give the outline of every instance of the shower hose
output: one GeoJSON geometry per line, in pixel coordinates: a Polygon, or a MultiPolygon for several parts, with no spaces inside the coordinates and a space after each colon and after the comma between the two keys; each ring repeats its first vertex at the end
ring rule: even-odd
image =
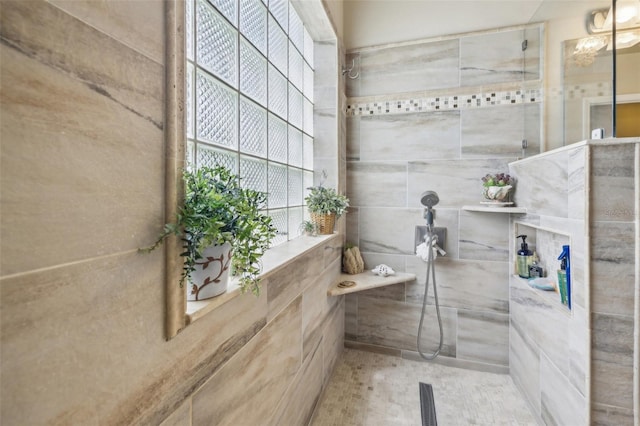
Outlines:
{"type": "Polygon", "coordinates": [[[438,298],[437,293],[434,259],[433,248],[433,240],[434,236],[432,230],[429,228],[428,233],[427,247],[429,251],[424,295],[417,340],[417,348],[421,357],[427,360],[432,360],[436,358],[442,349],[443,343],[443,330],[438,298]],[[439,345],[437,350],[431,354],[424,354],[421,348],[421,339],[427,301],[430,273],[432,278],[435,303],[440,335],[439,345]]]}

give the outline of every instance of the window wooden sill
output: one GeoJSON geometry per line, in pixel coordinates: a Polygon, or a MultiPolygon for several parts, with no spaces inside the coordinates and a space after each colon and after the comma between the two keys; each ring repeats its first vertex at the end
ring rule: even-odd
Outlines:
{"type": "MultiPolygon", "coordinates": [[[[260,277],[265,278],[289,264],[307,252],[324,243],[334,238],[339,238],[340,234],[333,234],[331,235],[320,235],[316,237],[301,236],[268,250],[262,258],[263,267],[260,277]]],[[[186,325],[190,324],[231,300],[242,295],[237,279],[231,278],[227,291],[220,295],[213,298],[201,301],[188,301],[186,311],[186,325]]],[[[255,297],[248,294],[244,297],[255,297]]]]}

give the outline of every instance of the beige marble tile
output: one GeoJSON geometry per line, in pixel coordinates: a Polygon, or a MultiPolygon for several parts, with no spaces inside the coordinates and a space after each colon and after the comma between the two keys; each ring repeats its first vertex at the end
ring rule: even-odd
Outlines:
{"type": "Polygon", "coordinates": [[[458,312],[458,331],[457,358],[488,363],[509,366],[509,318],[508,314],[498,314],[486,312],[479,312],[459,309],[458,312]]]}
{"type": "Polygon", "coordinates": [[[568,169],[569,153],[565,151],[559,151],[534,159],[528,159],[509,164],[509,169],[512,175],[516,177],[516,189],[514,193],[514,200],[517,206],[527,208],[527,213],[568,218],[568,169]],[[540,179],[540,170],[544,170],[544,179],[540,179]]]}
{"type": "Polygon", "coordinates": [[[569,349],[568,338],[570,315],[559,301],[559,295],[541,295],[517,277],[510,277],[511,282],[510,291],[510,317],[512,326],[518,327],[521,334],[526,333],[528,339],[534,342],[537,346],[554,364],[565,377],[569,377],[569,349]]]}
{"type": "Polygon", "coordinates": [[[3,276],[150,245],[161,229],[163,205],[163,166],[162,97],[164,76],[162,66],[78,21],[53,6],[36,2],[10,2],[3,5],[1,32],[6,43],[0,49],[3,82],[2,129],[2,182],[3,204],[1,224],[3,254],[0,266],[3,276]],[[70,30],[77,34],[72,41],[65,36],[70,30]],[[116,227],[95,225],[116,222],[116,227]],[[31,30],[47,25],[48,31],[31,30]]]}
{"type": "Polygon", "coordinates": [[[506,82],[517,82],[523,80],[524,69],[523,54],[521,44],[524,38],[524,31],[520,29],[509,31],[494,32],[482,35],[473,35],[460,38],[460,70],[461,86],[470,86],[506,82]]]}
{"type": "Polygon", "coordinates": [[[52,419],[75,424],[158,424],[182,404],[185,397],[198,387],[266,324],[266,297],[238,297],[189,327],[169,342],[165,342],[164,327],[164,291],[161,285],[162,256],[160,252],[148,255],[132,252],[3,279],[0,286],[2,337],[2,380],[0,384],[3,395],[12,395],[10,405],[3,405],[2,424],[44,424],[52,419]],[[110,394],[98,403],[87,395],[110,394]],[[30,409],[33,397],[42,402],[38,410],[30,409]],[[99,284],[94,284],[97,277],[101,277],[99,284]],[[167,363],[168,357],[176,362],[167,363]]]}
{"type": "Polygon", "coordinates": [[[633,410],[596,403],[592,405],[591,416],[591,424],[595,426],[632,426],[634,423],[634,415],[633,410]]]}
{"type": "Polygon", "coordinates": [[[357,318],[358,294],[348,294],[344,296],[345,302],[345,339],[350,340],[355,340],[357,337],[357,318]]]}
{"type": "Polygon", "coordinates": [[[609,313],[632,316],[634,311],[635,271],[635,253],[634,249],[635,231],[634,222],[593,222],[591,228],[591,245],[590,249],[591,255],[590,269],[591,303],[593,312],[609,313]]]}
{"type": "MultiPolygon", "coordinates": [[[[322,255],[323,261],[322,266],[325,270],[325,276],[322,277],[326,282],[331,283],[339,274],[341,270],[342,255],[343,249],[343,242],[342,238],[335,238],[326,243],[323,248],[322,255]],[[331,276],[327,276],[327,274],[331,274],[331,276]]],[[[337,221],[345,221],[342,217],[337,221]]]]}
{"type": "Polygon", "coordinates": [[[592,400],[598,403],[630,409],[633,407],[633,317],[599,314],[592,314],[592,400]]]}
{"type": "Polygon", "coordinates": [[[323,269],[322,263],[318,262],[318,256],[321,256],[324,247],[320,246],[305,254],[294,262],[287,265],[269,276],[267,294],[269,310],[268,321],[272,319],[302,293],[303,289],[313,283],[320,275],[323,269]]]}
{"type": "Polygon", "coordinates": [[[537,25],[532,27],[528,27],[524,29],[524,37],[527,41],[527,47],[524,53],[524,80],[539,80],[541,77],[545,46],[544,35],[544,25],[537,25]]]}
{"type": "Polygon", "coordinates": [[[189,397],[186,401],[159,425],[161,426],[191,426],[191,400],[189,397]]]}
{"type": "Polygon", "coordinates": [[[580,425],[587,424],[588,412],[588,403],[585,396],[580,393],[567,381],[565,376],[557,369],[556,365],[552,362],[543,354],[540,359],[540,370],[541,410],[541,416],[545,424],[549,424],[568,425],[573,424],[580,425]]]}
{"type": "MultiPolygon", "coordinates": [[[[164,72],[162,65],[150,59],[115,39],[76,19],[49,3],[43,1],[21,2],[7,2],[7,7],[3,7],[2,26],[1,34],[5,41],[23,55],[58,71],[49,70],[50,80],[60,77],[59,72],[68,73],[69,77],[85,84],[87,88],[115,103],[111,108],[123,108],[143,119],[162,131],[163,115],[163,107],[164,72]],[[68,37],[70,30],[75,34],[73,38],[68,37]],[[48,31],[32,31],[45,27],[48,31]]],[[[149,11],[151,15],[159,11],[149,11]]],[[[54,97],[55,101],[62,100],[54,97]]]]}
{"type": "Polygon", "coordinates": [[[622,145],[591,146],[591,171],[590,193],[591,219],[597,221],[609,221],[626,222],[633,221],[635,209],[634,202],[635,198],[634,189],[634,168],[635,148],[634,144],[626,144],[622,145]]]}
{"type": "Polygon", "coordinates": [[[314,108],[323,109],[328,108],[337,109],[338,95],[336,76],[339,71],[337,48],[335,41],[318,41],[314,43],[314,108]]]}
{"type": "Polygon", "coordinates": [[[253,339],[248,343],[197,391],[193,397],[193,425],[226,424],[259,424],[271,418],[274,409],[285,391],[291,384],[302,363],[301,317],[301,297],[291,303],[253,339]]]}
{"type": "Polygon", "coordinates": [[[308,424],[314,409],[320,397],[323,384],[322,351],[321,341],[317,343],[310,355],[305,361],[295,378],[292,384],[283,396],[281,404],[275,409],[273,420],[270,424],[275,425],[304,425],[308,424]]]}
{"type": "Polygon", "coordinates": [[[352,205],[360,207],[405,207],[407,203],[406,197],[407,177],[406,163],[372,162],[358,162],[347,162],[347,195],[352,205]]]}
{"type": "Polygon", "coordinates": [[[360,120],[360,159],[364,161],[388,161],[393,160],[404,161],[426,159],[460,158],[460,111],[449,111],[447,112],[428,112],[367,116],[362,116],[360,120]]]}
{"type": "Polygon", "coordinates": [[[587,370],[589,372],[590,342],[588,316],[587,311],[579,305],[572,303],[573,318],[569,323],[569,332],[568,341],[570,357],[569,362],[569,381],[582,395],[587,395],[587,390],[589,386],[587,370]]]}
{"type": "MultiPolygon", "coordinates": [[[[407,304],[402,302],[359,296],[358,303],[358,342],[380,345],[394,348],[415,350],[421,310],[422,306],[407,304]]],[[[441,354],[445,356],[456,356],[456,347],[457,319],[455,309],[440,307],[444,333],[443,348],[441,354]]],[[[435,307],[427,306],[423,327],[422,338],[422,351],[432,352],[438,347],[439,339],[439,331],[436,314],[435,307]]]]}
{"type": "Polygon", "coordinates": [[[380,298],[389,300],[404,301],[405,299],[405,283],[400,283],[372,289],[360,292],[360,295],[367,297],[376,298],[380,298]]]}
{"type": "Polygon", "coordinates": [[[322,338],[323,328],[328,315],[335,306],[340,303],[340,298],[327,296],[327,290],[337,279],[339,268],[336,260],[336,264],[329,268],[337,274],[330,273],[326,270],[321,274],[309,285],[304,290],[302,294],[303,326],[303,352],[304,360],[314,350],[318,343],[322,338]]]}
{"type": "MultiPolygon", "coordinates": [[[[525,117],[535,122],[539,121],[540,109],[539,104],[518,105],[503,105],[485,108],[469,109],[461,111],[461,148],[462,158],[482,158],[513,157],[522,156],[522,141],[525,137],[525,117]]],[[[539,130],[532,126],[528,126],[527,135],[528,151],[534,153],[539,152],[540,143],[539,130]]]]}
{"type": "Polygon", "coordinates": [[[361,76],[347,85],[347,96],[364,96],[417,91],[440,88],[455,87],[459,86],[458,66],[458,58],[459,48],[457,39],[443,41],[419,43],[410,45],[376,49],[348,56],[349,64],[354,57],[361,76]]]}
{"type": "Polygon", "coordinates": [[[103,32],[126,45],[144,54],[160,64],[164,63],[164,9],[160,7],[153,1],[149,0],[113,3],[107,0],[91,1],[63,0],[48,0],[48,1],[71,15],[103,32]]]}
{"type": "Polygon", "coordinates": [[[337,153],[337,146],[338,124],[336,108],[335,107],[323,108],[314,107],[314,141],[313,145],[314,151],[314,158],[328,158],[335,157],[337,153]]]}
{"type": "Polygon", "coordinates": [[[344,348],[345,324],[345,317],[344,298],[340,297],[338,303],[333,306],[331,310],[327,313],[326,320],[323,326],[322,340],[323,372],[324,378],[323,387],[327,383],[336,364],[344,348]]]}
{"type": "Polygon", "coordinates": [[[360,245],[359,238],[359,211],[358,207],[350,207],[346,215],[346,242],[359,246],[360,245]]]}
{"type": "Polygon", "coordinates": [[[586,168],[586,163],[587,159],[586,155],[587,147],[580,147],[570,151],[568,155],[568,203],[569,207],[568,216],[571,219],[575,219],[584,220],[586,216],[586,187],[587,183],[586,168]]]}
{"type": "Polygon", "coordinates": [[[362,252],[369,252],[393,254],[413,254],[415,248],[413,244],[415,225],[423,225],[422,209],[391,208],[368,208],[361,207],[359,210],[359,226],[360,242],[359,247],[362,252]]]}
{"type": "Polygon", "coordinates": [[[515,158],[494,159],[493,159],[414,161],[408,162],[408,205],[412,207],[422,207],[420,203],[420,196],[426,189],[433,189],[439,194],[440,202],[436,207],[437,211],[442,208],[459,208],[467,204],[477,204],[483,200],[481,178],[488,173],[506,172],[508,168],[507,163],[515,158]]]}
{"type": "MultiPolygon", "coordinates": [[[[497,313],[507,313],[509,309],[508,262],[467,261],[444,259],[437,258],[435,264],[436,280],[439,302],[441,306],[479,311],[491,311],[497,313]]],[[[407,259],[407,270],[416,274],[418,281],[407,284],[407,302],[416,305],[421,305],[424,295],[424,286],[428,264],[417,258],[407,259]]],[[[428,302],[431,306],[434,302],[433,291],[433,278],[429,277],[428,302]]]]}
{"type": "Polygon", "coordinates": [[[510,326],[509,335],[509,357],[510,375],[532,409],[535,416],[539,419],[541,410],[540,385],[540,357],[539,348],[526,337],[526,331],[521,332],[518,326],[510,326]]]}
{"type": "MultiPolygon", "coordinates": [[[[540,132],[545,132],[545,128],[541,126],[541,117],[545,116],[546,112],[544,103],[542,101],[532,104],[526,104],[523,106],[524,120],[524,138],[527,142],[527,148],[519,156],[522,158],[528,158],[534,156],[543,152],[542,140],[543,138],[540,132]]],[[[545,146],[547,150],[552,149],[548,146],[545,146]]]]}
{"type": "Polygon", "coordinates": [[[460,216],[459,245],[460,254],[459,254],[460,259],[497,261],[507,262],[509,257],[509,215],[503,214],[489,214],[473,212],[461,211],[460,216]]]}
{"type": "Polygon", "coordinates": [[[360,129],[361,117],[357,116],[352,116],[350,117],[346,117],[346,121],[347,131],[346,136],[347,140],[346,149],[346,159],[350,161],[356,161],[360,160],[360,149],[361,145],[360,136],[360,129]]]}

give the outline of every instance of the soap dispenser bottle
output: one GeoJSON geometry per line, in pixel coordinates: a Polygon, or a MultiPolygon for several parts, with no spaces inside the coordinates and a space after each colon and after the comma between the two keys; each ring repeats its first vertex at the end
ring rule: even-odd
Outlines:
{"type": "Polygon", "coordinates": [[[533,258],[533,254],[531,250],[529,250],[526,241],[527,236],[523,234],[518,236],[517,238],[522,238],[521,249],[517,253],[517,263],[518,275],[523,278],[529,278],[529,268],[532,264],[533,258]]]}

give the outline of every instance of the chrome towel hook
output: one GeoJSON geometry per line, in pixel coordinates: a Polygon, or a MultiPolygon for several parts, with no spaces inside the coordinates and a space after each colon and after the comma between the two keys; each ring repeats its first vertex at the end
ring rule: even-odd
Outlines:
{"type": "Polygon", "coordinates": [[[351,79],[355,79],[359,77],[359,72],[356,72],[355,75],[352,75],[352,71],[354,70],[355,66],[355,59],[356,58],[352,59],[352,64],[350,68],[346,68],[346,66],[342,65],[342,75],[346,75],[351,79]]]}

